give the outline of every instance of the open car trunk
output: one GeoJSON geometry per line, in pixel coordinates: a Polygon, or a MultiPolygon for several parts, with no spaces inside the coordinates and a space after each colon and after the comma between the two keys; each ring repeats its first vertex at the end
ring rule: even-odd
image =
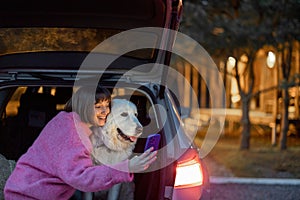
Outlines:
{"type": "MultiPolygon", "coordinates": [[[[178,0],[123,0],[101,1],[97,0],[77,1],[58,0],[50,1],[13,1],[7,2],[0,7],[0,98],[2,118],[0,140],[0,151],[7,159],[16,160],[29,148],[47,122],[56,114],[63,109],[63,106],[72,94],[72,87],[88,82],[92,83],[99,82],[104,86],[113,90],[120,81],[125,89],[138,87],[138,92],[129,99],[137,105],[139,119],[143,126],[155,126],[160,134],[164,134],[158,113],[153,118],[149,118],[152,114],[145,107],[155,104],[158,97],[164,89],[164,80],[168,74],[167,69],[162,65],[169,65],[171,55],[170,50],[175,39],[174,33],[168,30],[178,30],[182,7],[182,2],[178,0]]],[[[135,199],[164,199],[166,186],[172,188],[174,184],[174,162],[162,169],[143,174],[135,174],[135,199]]],[[[145,138],[141,138],[138,142],[134,151],[138,153],[142,152],[145,144],[145,138]]],[[[120,91],[112,94],[125,99],[124,90],[120,91]]],[[[167,142],[162,137],[162,145],[167,142]]]]}
{"type": "MultiPolygon", "coordinates": [[[[7,103],[5,107],[5,117],[2,117],[0,127],[0,154],[9,160],[17,161],[28,149],[33,143],[39,135],[45,125],[59,112],[63,110],[65,103],[71,98],[73,87],[65,85],[39,86],[31,86],[9,87],[0,91],[0,95],[4,93],[8,93],[7,99],[7,103]]],[[[134,153],[142,153],[146,142],[146,136],[152,133],[152,131],[157,130],[157,133],[164,135],[162,131],[159,131],[159,125],[157,121],[157,114],[149,113],[149,108],[155,103],[151,97],[147,92],[147,88],[142,87],[132,95],[125,95],[131,91],[132,86],[128,85],[128,89],[124,88],[115,88],[109,83],[103,83],[105,87],[112,91],[112,97],[115,98],[127,99],[134,103],[137,107],[138,115],[138,119],[145,129],[142,135],[135,146],[134,153]]],[[[166,169],[162,169],[147,173],[135,174],[134,183],[135,185],[133,193],[128,193],[128,188],[121,190],[120,195],[130,195],[117,198],[119,199],[159,199],[163,188],[160,188],[162,171],[166,169]]],[[[71,199],[80,199],[87,194],[78,192],[80,196],[74,195],[71,199]]]]}

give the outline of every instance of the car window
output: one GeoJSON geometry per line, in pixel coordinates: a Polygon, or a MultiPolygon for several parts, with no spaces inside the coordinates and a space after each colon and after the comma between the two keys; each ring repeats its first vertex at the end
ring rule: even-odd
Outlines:
{"type": "Polygon", "coordinates": [[[26,87],[18,87],[13,94],[7,105],[5,109],[6,115],[7,117],[11,117],[16,116],[18,112],[18,108],[20,105],[20,99],[22,94],[26,91],[26,87]]]}
{"type": "MultiPolygon", "coordinates": [[[[42,51],[77,51],[88,52],[92,51],[95,47],[108,38],[121,32],[120,30],[113,29],[79,28],[44,28],[33,27],[29,28],[0,28],[0,54],[6,54],[19,52],[42,51]]],[[[154,49],[142,49],[129,52],[130,53],[125,54],[130,57],[134,57],[144,59],[148,59],[153,57],[154,53],[154,49]]],[[[157,36],[153,34],[145,35],[149,38],[144,38],[145,41],[151,41],[154,39],[148,39],[151,38],[155,38],[154,41],[158,41],[157,36]]],[[[106,51],[111,48],[111,51],[120,47],[107,46],[106,51]]],[[[125,38],[126,45],[131,45],[125,38]]],[[[105,52],[98,52],[101,53],[107,53],[105,52]]]]}
{"type": "Polygon", "coordinates": [[[17,87],[10,96],[10,92],[4,92],[9,91],[13,88],[7,88],[3,90],[1,94],[6,95],[2,102],[3,111],[0,126],[0,153],[10,160],[17,160],[21,155],[27,151],[27,150],[38,136],[42,129],[59,111],[63,109],[65,103],[72,96],[72,87],[66,88],[62,87],[58,88],[54,87],[38,86],[32,86],[30,87],[17,87]]]}
{"type": "MultiPolygon", "coordinates": [[[[18,115],[18,111],[20,106],[20,102],[21,98],[25,92],[33,94],[37,93],[38,94],[45,94],[49,93],[49,96],[55,96],[56,100],[55,106],[57,111],[59,111],[63,109],[64,105],[70,96],[71,94],[71,89],[67,89],[70,91],[67,91],[62,88],[58,88],[36,87],[18,87],[13,94],[7,104],[5,110],[6,114],[4,114],[8,117],[13,117],[18,115]],[[31,90],[31,92],[28,91],[31,90]],[[63,93],[66,92],[68,93],[63,93]]],[[[48,102],[44,102],[46,107],[48,102]]],[[[33,96],[31,101],[34,101],[33,96]]]]}

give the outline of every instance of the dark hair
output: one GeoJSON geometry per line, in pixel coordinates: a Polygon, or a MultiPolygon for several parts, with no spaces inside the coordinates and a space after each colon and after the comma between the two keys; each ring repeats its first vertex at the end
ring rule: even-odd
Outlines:
{"type": "Polygon", "coordinates": [[[95,86],[82,86],[75,92],[66,104],[64,110],[67,112],[76,112],[80,117],[83,122],[89,123],[93,125],[97,125],[95,121],[94,110],[94,106],[95,104],[105,100],[109,101],[110,106],[111,104],[111,94],[109,90],[100,86],[99,86],[95,88],[95,86]]]}

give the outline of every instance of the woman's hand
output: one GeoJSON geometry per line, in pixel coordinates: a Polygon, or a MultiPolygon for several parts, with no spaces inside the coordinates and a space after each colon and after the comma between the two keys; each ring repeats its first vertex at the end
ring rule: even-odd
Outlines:
{"type": "Polygon", "coordinates": [[[157,151],[151,152],[153,149],[153,147],[152,147],[139,156],[135,156],[131,159],[129,161],[129,171],[133,173],[138,172],[140,172],[146,170],[150,165],[152,163],[157,159],[157,151]]]}

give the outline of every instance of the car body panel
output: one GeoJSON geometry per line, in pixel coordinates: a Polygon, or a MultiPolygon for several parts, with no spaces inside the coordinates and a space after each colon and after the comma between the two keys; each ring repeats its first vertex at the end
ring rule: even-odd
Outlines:
{"type": "Polygon", "coordinates": [[[125,30],[140,27],[152,26],[155,27],[163,27],[168,19],[163,13],[167,13],[170,6],[165,4],[172,2],[170,1],[154,0],[130,0],[124,1],[120,0],[108,1],[89,0],[81,1],[80,0],[70,1],[61,0],[45,1],[44,2],[35,0],[25,1],[20,2],[15,0],[5,2],[0,9],[0,23],[2,27],[82,27],[89,28],[93,27],[98,28],[115,28],[125,30]]]}

